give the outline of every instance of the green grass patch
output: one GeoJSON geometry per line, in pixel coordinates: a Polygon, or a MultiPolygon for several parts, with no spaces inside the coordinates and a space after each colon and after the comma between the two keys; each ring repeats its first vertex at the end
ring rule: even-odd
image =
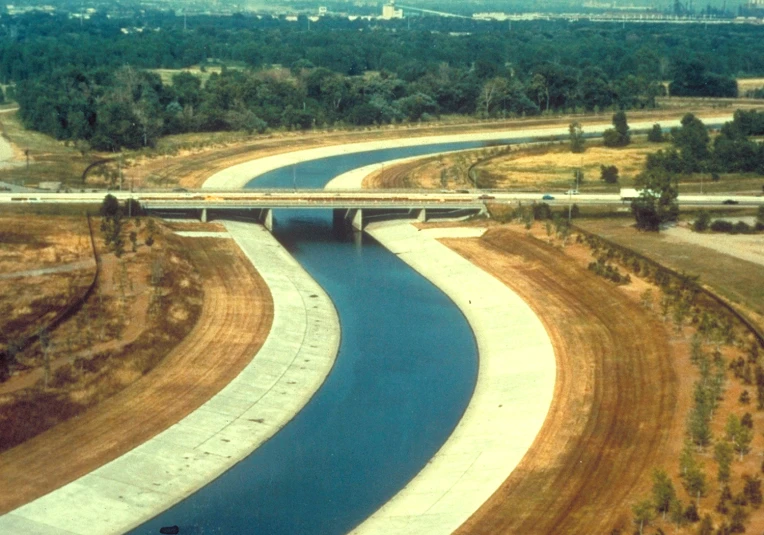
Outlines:
{"type": "Polygon", "coordinates": [[[24,128],[15,112],[0,115],[0,127],[4,136],[15,146],[17,153],[17,164],[11,167],[0,169],[0,180],[18,184],[35,185],[41,182],[58,181],[67,186],[76,187],[81,186],[81,177],[84,170],[92,161],[99,159],[100,155],[92,153],[82,154],[74,145],[57,140],[47,135],[24,128]],[[29,159],[28,166],[23,152],[28,151],[29,159]]]}
{"type": "Polygon", "coordinates": [[[738,303],[764,317],[764,266],[720,253],[711,249],[688,243],[678,243],[661,233],[639,232],[630,224],[621,219],[600,219],[580,220],[575,222],[586,230],[593,232],[622,246],[632,249],[641,254],[677,271],[700,276],[700,284],[707,284],[724,297],[734,303],[738,303]]]}

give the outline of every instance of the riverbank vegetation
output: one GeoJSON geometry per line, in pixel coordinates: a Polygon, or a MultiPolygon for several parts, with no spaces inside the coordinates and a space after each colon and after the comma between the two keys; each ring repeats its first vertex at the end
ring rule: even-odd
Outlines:
{"type": "MultiPolygon", "coordinates": [[[[654,244],[660,238],[605,219],[576,223],[576,227],[561,232],[558,227],[566,226],[564,218],[552,211],[553,226],[543,219],[527,219],[528,208],[509,213],[511,234],[522,232],[575,260],[581,269],[594,263],[629,277],[629,285],[615,279],[616,287],[656,322],[653,338],[664,332],[671,341],[671,349],[661,356],[680,380],[673,387],[676,414],[668,421],[676,421],[679,427],[663,437],[662,445],[638,476],[627,466],[607,465],[608,490],[623,497],[618,505],[597,501],[597,519],[584,513],[589,497],[576,494],[576,514],[549,528],[564,526],[613,533],[737,533],[758,531],[763,526],[760,452],[764,445],[759,430],[764,423],[763,348],[755,323],[750,323],[694,276],[664,265],[664,249],[645,245],[643,253],[632,251],[628,244],[632,236],[654,244]],[[612,232],[617,226],[619,243],[601,238],[596,234],[612,232]],[[612,522],[606,529],[599,524],[606,517],[612,522]]],[[[517,513],[508,518],[500,509],[487,504],[488,517],[479,513],[470,521],[470,532],[479,533],[520,521],[517,513]]],[[[567,504],[557,491],[554,496],[539,496],[528,502],[529,511],[543,503],[567,504]]],[[[687,263],[709,252],[691,245],[681,251],[687,263]]],[[[650,384],[651,398],[654,402],[671,383],[650,384]]],[[[506,225],[500,225],[483,238],[494,243],[506,225]]],[[[525,514],[522,526],[550,521],[525,514]]],[[[632,450],[627,439],[618,439],[623,456],[632,450]]],[[[750,294],[752,288],[740,278],[737,291],[750,294]]],[[[508,485],[502,498],[522,499],[508,485]]],[[[457,250],[469,251],[473,261],[481,262],[466,245],[458,245],[457,250]]],[[[505,254],[514,256],[519,247],[515,240],[505,254]]],[[[565,487],[579,485],[567,475],[565,487]]],[[[510,260],[507,266],[522,266],[517,260],[510,260]]],[[[589,480],[595,476],[590,472],[580,477],[589,480]]],[[[746,268],[740,265],[737,270],[742,274],[746,268]]],[[[760,280],[755,291],[761,294],[760,280]]],[[[624,387],[615,387],[625,396],[624,387]]],[[[527,482],[515,479],[522,486],[527,482]]]]}
{"type": "Polygon", "coordinates": [[[764,75],[764,64],[755,60],[762,45],[755,27],[709,26],[702,40],[688,27],[633,25],[625,39],[621,28],[611,25],[538,21],[519,23],[509,31],[504,24],[421,19],[410,29],[377,22],[323,19],[307,29],[303,24],[244,16],[199,18],[184,30],[182,17],[145,14],[134,21],[91,17],[86,26],[55,15],[32,14],[13,18],[14,24],[1,30],[16,36],[0,44],[0,81],[10,85],[9,96],[18,101],[23,124],[63,140],[78,141],[101,151],[154,146],[160,136],[177,133],[233,130],[302,129],[332,125],[368,125],[425,121],[451,114],[485,117],[506,117],[558,112],[651,108],[669,80],[672,94],[694,96],[735,96],[735,75],[764,75]],[[431,24],[470,25],[471,32],[435,30],[431,24]],[[724,42],[724,62],[718,49],[724,42]]]}

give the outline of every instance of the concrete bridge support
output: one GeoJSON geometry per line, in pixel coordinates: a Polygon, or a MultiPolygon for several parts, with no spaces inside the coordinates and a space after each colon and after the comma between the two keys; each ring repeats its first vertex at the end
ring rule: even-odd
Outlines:
{"type": "Polygon", "coordinates": [[[201,213],[200,218],[201,222],[206,223],[208,220],[208,216],[206,207],[201,210],[201,213]]]}
{"type": "Polygon", "coordinates": [[[423,208],[418,211],[417,216],[417,221],[422,222],[426,222],[427,220],[426,210],[427,209],[423,208]]]}
{"type": "Polygon", "coordinates": [[[363,210],[350,208],[351,209],[333,209],[333,224],[334,228],[342,228],[350,225],[355,230],[362,232],[363,230],[363,210]]]}
{"type": "Polygon", "coordinates": [[[263,209],[260,214],[259,221],[269,232],[273,231],[273,209],[263,209]]]}
{"type": "Polygon", "coordinates": [[[364,231],[363,230],[363,209],[358,209],[354,210],[350,210],[349,213],[352,214],[351,224],[352,228],[360,232],[364,231]]]}

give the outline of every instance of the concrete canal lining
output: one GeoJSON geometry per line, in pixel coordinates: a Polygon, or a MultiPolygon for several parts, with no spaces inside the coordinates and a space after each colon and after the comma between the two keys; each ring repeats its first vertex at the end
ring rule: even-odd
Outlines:
{"type": "MultiPolygon", "coordinates": [[[[423,145],[427,145],[469,142],[509,141],[533,137],[546,138],[554,136],[568,136],[569,130],[567,125],[563,127],[552,126],[548,127],[526,128],[520,127],[509,130],[463,134],[426,136],[393,139],[314,148],[256,159],[229,167],[210,176],[202,186],[206,189],[241,189],[254,178],[276,169],[308,161],[341,155],[395,148],[413,147],[423,145]]],[[[588,124],[584,126],[585,134],[600,134],[613,125],[608,122],[597,124],[588,124]]],[[[722,124],[732,119],[731,113],[726,115],[699,117],[708,125],[722,124]]],[[[645,131],[652,127],[655,121],[643,121],[630,124],[631,131],[645,131]]],[[[661,127],[666,128],[680,126],[681,122],[677,119],[660,121],[661,127]]]]}
{"type": "MultiPolygon", "coordinates": [[[[556,365],[552,344],[541,322],[526,303],[502,283],[422,231],[405,222],[371,223],[365,231],[445,292],[463,312],[474,332],[477,342],[480,362],[476,389],[463,417],[450,437],[424,469],[395,496],[351,533],[355,535],[444,535],[452,533],[476,511],[499,487],[521,460],[540,430],[552,401],[556,375],[556,365]]],[[[464,236],[463,232],[457,231],[454,236],[464,236]]]]}
{"type": "Polygon", "coordinates": [[[189,416],[147,442],[108,464],[53,492],[0,517],[0,533],[34,535],[99,534],[122,533],[153,517],[205,485],[245,457],[279,430],[308,402],[321,385],[334,364],[340,341],[339,321],[332,302],[323,290],[268,232],[258,225],[228,222],[225,227],[263,277],[273,294],[274,316],[272,329],[264,345],[252,361],[228,386],[189,416]]]}

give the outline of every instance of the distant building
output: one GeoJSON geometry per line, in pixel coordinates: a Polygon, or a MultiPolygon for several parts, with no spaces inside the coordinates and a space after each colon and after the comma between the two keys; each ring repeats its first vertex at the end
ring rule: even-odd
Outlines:
{"type": "Polygon", "coordinates": [[[389,2],[383,6],[381,18],[385,20],[398,19],[403,19],[403,13],[402,9],[395,9],[395,0],[389,0],[389,2]]]}

